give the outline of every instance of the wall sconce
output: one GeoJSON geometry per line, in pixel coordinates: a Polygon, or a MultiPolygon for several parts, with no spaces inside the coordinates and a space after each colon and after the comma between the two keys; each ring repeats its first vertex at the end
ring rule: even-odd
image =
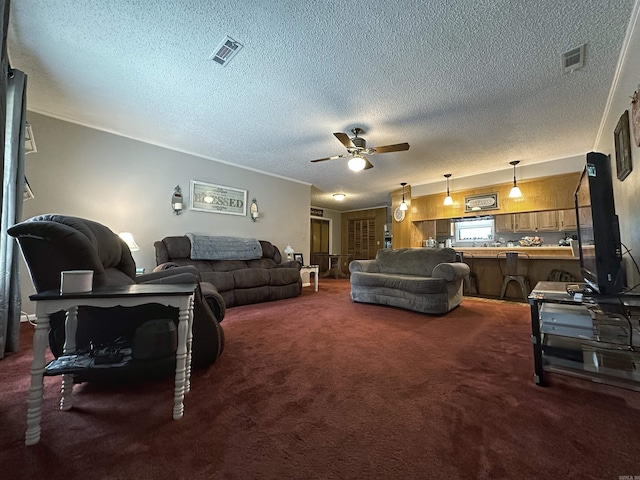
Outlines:
{"type": "Polygon", "coordinates": [[[404,192],[404,187],[405,187],[407,183],[406,182],[402,182],[401,184],[402,188],[402,202],[399,207],[400,210],[405,211],[409,208],[408,207],[405,201],[404,192]]]}
{"type": "Polygon", "coordinates": [[[131,232],[121,232],[117,235],[125,242],[129,248],[131,252],[140,250],[139,246],[136,243],[131,232]]]}
{"type": "Polygon", "coordinates": [[[172,197],[171,203],[172,209],[175,215],[181,215],[183,208],[183,199],[180,186],[178,184],[174,190],[172,197]]]}
{"type": "Polygon", "coordinates": [[[446,179],[446,190],[447,194],[445,198],[443,203],[445,206],[449,206],[453,205],[453,201],[451,195],[450,197],[449,188],[449,179],[451,176],[451,174],[445,174],[444,176],[446,179]]]}
{"type": "Polygon", "coordinates": [[[510,191],[509,196],[509,198],[520,198],[523,196],[521,191],[516,182],[516,165],[520,163],[519,161],[515,160],[510,162],[511,165],[513,165],[513,186],[510,191]]]}
{"type": "Polygon", "coordinates": [[[253,222],[256,222],[259,216],[259,212],[257,202],[255,198],[252,201],[250,208],[250,216],[253,222]]]}

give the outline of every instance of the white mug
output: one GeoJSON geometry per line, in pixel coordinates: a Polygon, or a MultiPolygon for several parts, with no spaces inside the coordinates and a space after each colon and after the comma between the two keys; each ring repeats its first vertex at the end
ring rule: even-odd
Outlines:
{"type": "Polygon", "coordinates": [[[91,270],[70,270],[70,271],[61,271],[60,292],[61,294],[70,293],[83,293],[92,291],[93,271],[91,270]]]}

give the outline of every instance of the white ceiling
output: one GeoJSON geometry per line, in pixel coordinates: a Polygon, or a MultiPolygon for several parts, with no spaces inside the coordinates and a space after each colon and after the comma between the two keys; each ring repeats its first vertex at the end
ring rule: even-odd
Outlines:
{"type": "Polygon", "coordinates": [[[452,173],[452,178],[511,168],[510,160],[520,160],[523,166],[578,155],[593,150],[635,0],[479,0],[273,1],[59,0],[13,0],[8,46],[12,66],[27,72],[29,110],[179,150],[312,184],[312,204],[341,211],[389,204],[389,192],[398,189],[400,182],[419,185],[444,181],[443,173],[452,173]],[[347,153],[332,132],[347,132],[355,126],[363,128],[369,146],[409,142],[410,151],[370,156],[374,169],[352,173],[345,159],[314,163],[309,160],[347,153]],[[560,53],[586,43],[586,64],[582,70],[562,75],[560,53]],[[227,34],[244,47],[224,68],[208,58],[227,34]],[[330,195],[343,191],[348,197],[339,204],[330,195]]]}

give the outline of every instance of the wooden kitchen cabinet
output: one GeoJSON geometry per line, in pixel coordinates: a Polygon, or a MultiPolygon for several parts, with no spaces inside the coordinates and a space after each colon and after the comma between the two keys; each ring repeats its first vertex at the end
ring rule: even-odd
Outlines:
{"type": "Polygon", "coordinates": [[[529,212],[527,213],[523,213],[513,214],[514,218],[514,232],[532,232],[536,230],[536,212],[529,212]]]}
{"type": "Polygon", "coordinates": [[[451,236],[451,219],[437,219],[436,222],[436,237],[448,236],[446,237],[451,236]]]}
{"type": "Polygon", "coordinates": [[[514,218],[513,214],[501,214],[494,216],[494,220],[495,224],[494,223],[496,233],[505,233],[514,232],[514,218]]]}
{"type": "Polygon", "coordinates": [[[536,212],[536,225],[536,231],[552,231],[556,232],[559,231],[558,210],[552,210],[550,211],[546,211],[536,212]]]}
{"type": "Polygon", "coordinates": [[[578,228],[577,221],[575,209],[567,209],[558,211],[559,221],[559,230],[563,231],[572,230],[576,230],[576,232],[578,228]]]}

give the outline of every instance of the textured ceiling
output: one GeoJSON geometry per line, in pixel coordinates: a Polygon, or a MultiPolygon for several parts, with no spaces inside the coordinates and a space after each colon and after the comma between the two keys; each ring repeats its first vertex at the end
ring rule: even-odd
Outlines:
{"type": "Polygon", "coordinates": [[[635,0],[512,0],[290,1],[245,0],[241,1],[89,0],[79,1],[21,0],[12,2],[9,42],[10,63],[28,74],[28,109],[174,149],[310,183],[313,205],[343,210],[385,205],[401,182],[417,185],[444,182],[442,174],[451,173],[453,178],[509,168],[509,160],[519,160],[525,165],[584,154],[594,146],[635,0]],[[309,160],[347,153],[332,132],[347,132],[357,126],[364,129],[368,146],[409,142],[410,151],[369,156],[375,168],[356,173],[348,171],[346,159],[311,164],[309,160]],[[225,68],[208,59],[226,34],[244,46],[225,68]],[[560,53],[586,43],[586,64],[582,70],[562,75],[560,53]],[[343,191],[348,197],[339,204],[330,195],[343,191]]]}

